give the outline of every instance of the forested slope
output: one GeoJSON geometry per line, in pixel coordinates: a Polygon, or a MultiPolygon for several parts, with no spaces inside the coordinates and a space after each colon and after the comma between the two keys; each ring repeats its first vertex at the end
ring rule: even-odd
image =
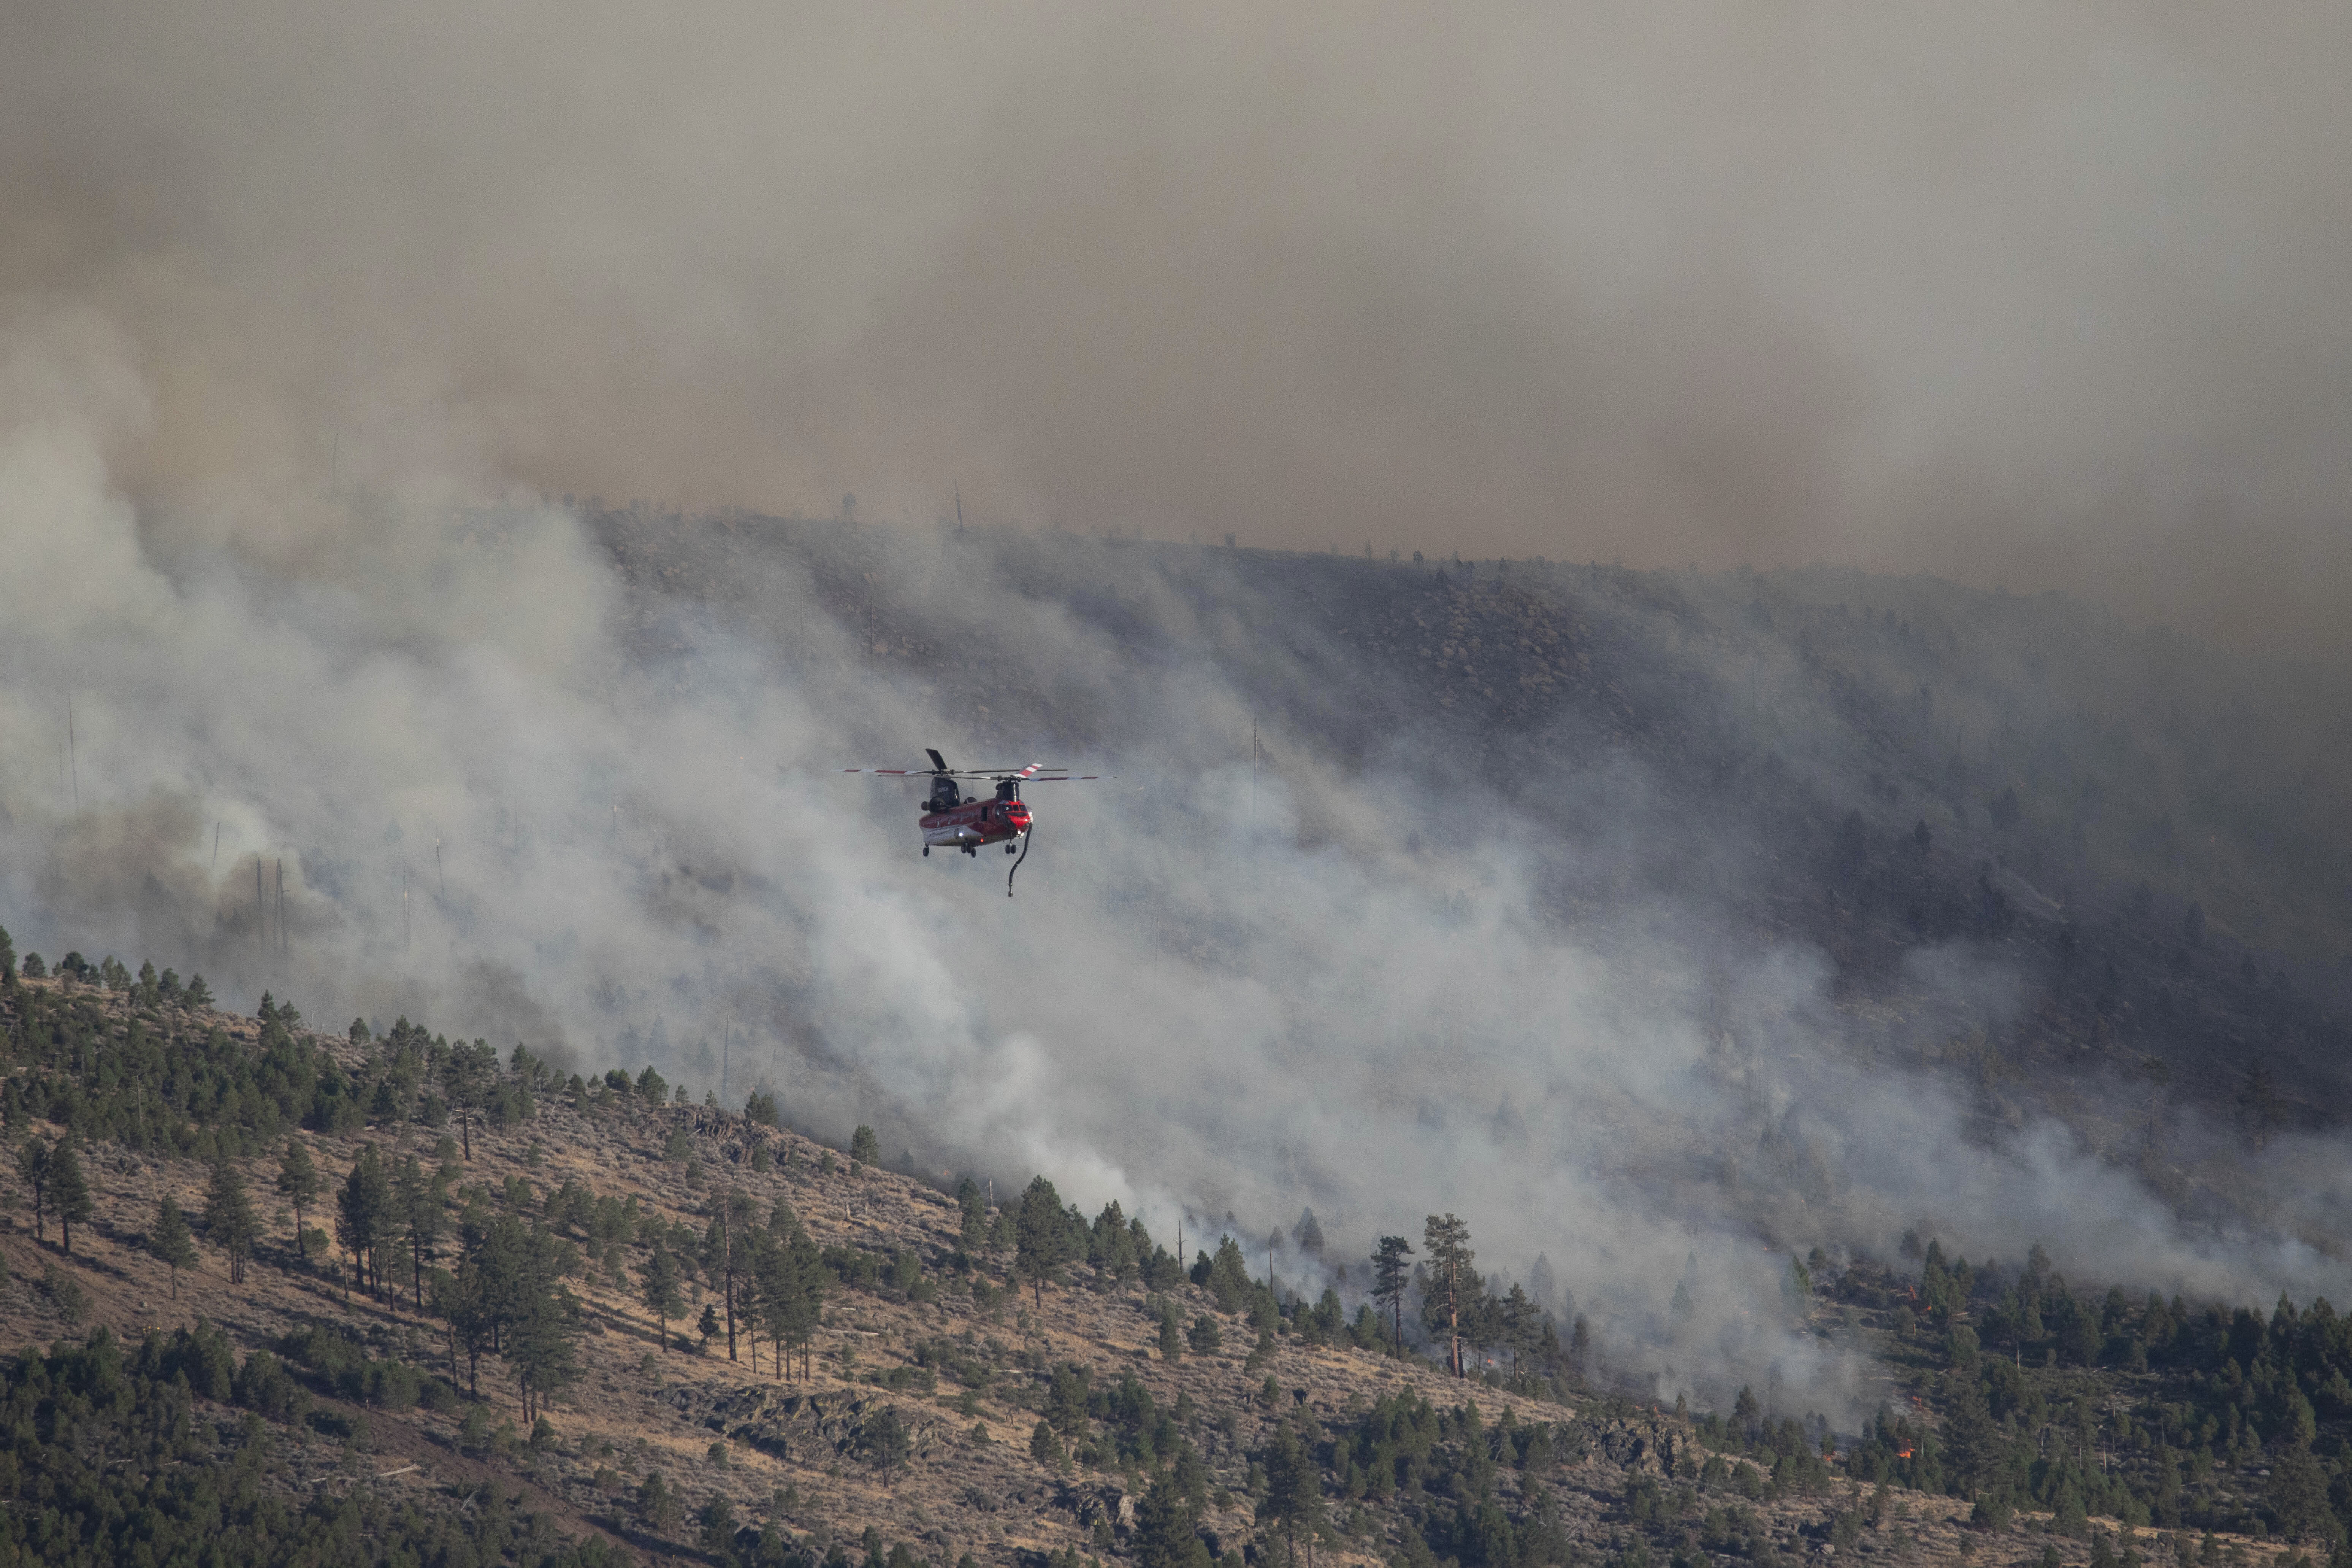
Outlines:
{"type": "MultiPolygon", "coordinates": [[[[1818,1554],[2100,1564],[2161,1553],[2211,1563],[2329,1548],[2347,1502],[2352,1336],[2323,1304],[2260,1315],[2070,1284],[2040,1255],[2014,1271],[1971,1268],[1929,1241],[1916,1257],[1794,1260],[1785,1303],[1792,1322],[1885,1358],[1885,1408],[1857,1429],[1778,1405],[1769,1385],[1720,1412],[1662,1411],[1614,1369],[1608,1342],[1475,1288],[1449,1300],[1437,1272],[1354,1267],[1356,1302],[1307,1300],[1252,1270],[1228,1236],[1183,1263],[1136,1220],[1067,1209],[1042,1179],[1016,1195],[880,1166],[870,1132],[838,1152],[785,1128],[791,1104],[688,1105],[650,1070],[589,1080],[411,1026],[319,1036],[274,999],[249,1020],[189,1003],[190,985],[113,964],[0,984],[12,1228],[0,1238],[5,1491],[0,1550],[18,1561],[597,1562],[615,1555],[754,1563],[1132,1560],[1150,1566],[1312,1552],[1341,1563],[1776,1564],[1818,1554]],[[1445,1370],[1459,1324],[1467,1378],[1445,1370]]],[[[1403,1243],[1470,1247],[1475,1215],[1403,1243]]]]}

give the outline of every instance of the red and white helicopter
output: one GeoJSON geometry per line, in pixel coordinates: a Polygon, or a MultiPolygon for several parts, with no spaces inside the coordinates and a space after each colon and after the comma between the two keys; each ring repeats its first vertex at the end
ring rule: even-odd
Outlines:
{"type": "Polygon", "coordinates": [[[1024,784],[1096,781],[1114,775],[1072,775],[1064,769],[1036,763],[1019,769],[950,769],[939,750],[925,748],[934,766],[929,769],[878,768],[842,770],[884,776],[927,777],[932,782],[920,816],[924,857],[934,847],[957,848],[972,857],[984,846],[1002,843],[1007,855],[1020,855],[1007,877],[1008,899],[1012,896],[1013,879],[1025,858],[1034,827],[1034,816],[1019,792],[1024,784]],[[958,779],[994,780],[992,797],[964,794],[958,779]]]}

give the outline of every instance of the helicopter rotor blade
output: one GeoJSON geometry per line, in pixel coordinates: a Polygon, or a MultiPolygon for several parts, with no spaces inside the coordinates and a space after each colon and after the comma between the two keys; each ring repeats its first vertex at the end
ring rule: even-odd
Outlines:
{"type": "MultiPolygon", "coordinates": [[[[973,768],[947,770],[946,776],[963,777],[989,777],[995,778],[1028,776],[1030,769],[1012,768],[973,768]]],[[[1048,773],[1064,771],[1057,767],[1045,768],[1048,773]]],[[[1032,769],[1043,764],[1031,764],[1032,769]]]]}

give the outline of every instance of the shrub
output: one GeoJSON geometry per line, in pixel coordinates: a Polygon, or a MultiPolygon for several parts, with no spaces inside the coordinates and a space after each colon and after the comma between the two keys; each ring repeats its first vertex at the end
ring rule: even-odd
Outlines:
{"type": "Polygon", "coordinates": [[[267,1350],[257,1350],[249,1356],[235,1379],[232,1394],[236,1404],[277,1422],[299,1422],[308,1412],[311,1401],[282,1363],[267,1350]]]}
{"type": "Polygon", "coordinates": [[[470,1406],[460,1428],[459,1444],[462,1451],[470,1455],[479,1455],[488,1445],[490,1431],[487,1408],[479,1404],[470,1406]]]}
{"type": "Polygon", "coordinates": [[[676,1531],[682,1516],[681,1507],[675,1492],[670,1489],[662,1474],[656,1470],[648,1474],[637,1489],[636,1505],[640,1518],[656,1533],[668,1534],[676,1531]]]}
{"type": "Polygon", "coordinates": [[[1041,1464],[1058,1470],[1066,1465],[1066,1458],[1058,1436],[1046,1420],[1040,1419],[1034,1427],[1029,1447],[1031,1458],[1041,1464]]]}
{"type": "Polygon", "coordinates": [[[45,1262],[42,1284],[43,1292],[67,1325],[79,1326],[89,1311],[88,1297],[77,1281],[69,1275],[57,1268],[55,1265],[45,1262]]]}

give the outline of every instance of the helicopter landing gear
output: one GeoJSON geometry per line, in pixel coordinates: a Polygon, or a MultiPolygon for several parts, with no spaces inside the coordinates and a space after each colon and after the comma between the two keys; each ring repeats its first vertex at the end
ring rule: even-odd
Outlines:
{"type": "Polygon", "coordinates": [[[1007,842],[1004,847],[1004,853],[1008,856],[1014,855],[1017,851],[1017,847],[1013,843],[1007,842]]]}
{"type": "MultiPolygon", "coordinates": [[[[1014,866],[1008,870],[1007,884],[1007,899],[1013,898],[1013,881],[1021,864],[1024,862],[1034,831],[1034,826],[1022,835],[1020,856],[1014,866]]],[[[1013,845],[1007,844],[1008,853],[1013,848],[1013,845]]]]}

